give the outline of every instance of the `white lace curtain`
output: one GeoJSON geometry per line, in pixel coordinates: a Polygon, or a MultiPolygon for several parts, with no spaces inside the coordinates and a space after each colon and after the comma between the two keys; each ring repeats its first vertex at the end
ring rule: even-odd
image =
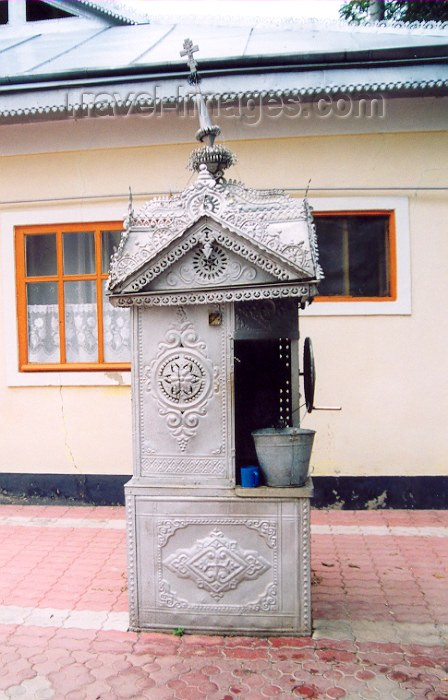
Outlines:
{"type": "MultiPolygon", "coordinates": [[[[68,362],[85,362],[94,363],[98,361],[97,307],[95,303],[81,303],[77,304],[66,304],[65,315],[66,353],[68,362]]],[[[60,363],[59,317],[57,304],[40,304],[28,306],[28,327],[29,363],[60,363]]],[[[107,302],[103,306],[104,358],[106,362],[125,362],[130,360],[130,316],[128,310],[114,308],[107,302]]]]}
{"type": "MultiPolygon", "coordinates": [[[[87,230],[80,232],[64,232],[62,238],[63,261],[61,271],[72,279],[64,281],[64,305],[65,341],[66,362],[71,363],[95,363],[99,361],[98,338],[97,280],[84,278],[94,274],[96,269],[94,232],[87,230]]],[[[27,285],[28,343],[28,362],[41,364],[60,363],[60,325],[57,282],[38,281],[39,277],[55,276],[58,270],[56,233],[28,237],[26,244],[26,261],[28,275],[37,279],[27,285]]],[[[104,362],[130,362],[130,310],[118,309],[111,306],[105,294],[105,280],[103,280],[103,314],[104,362]]],[[[102,235],[102,271],[107,272],[107,259],[117,232],[104,231],[102,235]]]]}

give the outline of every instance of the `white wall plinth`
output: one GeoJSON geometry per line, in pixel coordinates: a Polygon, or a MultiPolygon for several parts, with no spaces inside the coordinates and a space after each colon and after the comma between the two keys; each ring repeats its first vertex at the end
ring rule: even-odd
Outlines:
{"type": "Polygon", "coordinates": [[[129,565],[130,629],[172,630],[181,627],[188,631],[215,633],[309,635],[311,630],[309,513],[312,485],[310,481],[303,489],[263,489],[265,496],[235,495],[235,489],[161,488],[151,487],[134,477],[125,487],[127,508],[129,565]]]}

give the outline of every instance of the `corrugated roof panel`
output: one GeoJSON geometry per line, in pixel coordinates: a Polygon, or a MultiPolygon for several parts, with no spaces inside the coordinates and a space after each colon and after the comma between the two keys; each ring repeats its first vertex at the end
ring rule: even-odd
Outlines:
{"type": "Polygon", "coordinates": [[[61,34],[49,34],[41,35],[23,45],[18,45],[0,55],[0,70],[3,76],[18,75],[29,72],[45,63],[45,69],[38,72],[52,72],[52,60],[62,54],[70,51],[73,66],[82,65],[86,54],[86,49],[78,48],[90,40],[100,32],[107,30],[95,28],[93,29],[61,34]]]}
{"type": "Polygon", "coordinates": [[[250,27],[230,27],[224,26],[210,27],[197,25],[183,24],[176,26],[164,40],[140,59],[136,65],[142,64],[179,62],[183,43],[186,38],[191,38],[200,48],[200,60],[202,61],[213,58],[224,58],[228,56],[241,56],[244,52],[250,32],[250,27]]]}
{"type": "Polygon", "coordinates": [[[333,31],[328,28],[317,27],[306,30],[291,29],[275,30],[268,28],[254,28],[249,39],[246,55],[266,55],[297,54],[319,52],[369,50],[385,48],[395,48],[407,46],[437,45],[446,43],[446,37],[420,36],[405,35],[387,33],[381,34],[371,34],[353,31],[349,32],[333,31]]]}
{"type": "MultiPolygon", "coordinates": [[[[23,50],[26,43],[40,36],[39,31],[34,34],[27,37],[21,37],[17,36],[6,38],[2,40],[0,38],[0,54],[5,52],[10,50],[15,47],[21,46],[23,50]]],[[[0,55],[0,68],[3,73],[3,57],[0,55]]]]}
{"type": "MultiPolygon", "coordinates": [[[[8,78],[16,77],[19,83],[21,75],[36,76],[67,73],[68,81],[74,72],[95,74],[96,69],[131,67],[175,65],[188,76],[187,62],[179,56],[184,40],[188,37],[199,46],[198,60],[200,69],[204,62],[214,59],[222,59],[224,66],[232,67],[232,58],[250,57],[254,66],[262,57],[284,57],[287,63],[290,55],[298,57],[315,52],[331,54],[348,51],[362,51],[410,46],[412,55],[414,46],[433,47],[447,43],[446,35],[421,34],[390,28],[386,31],[351,28],[331,27],[318,25],[270,27],[233,26],[220,24],[209,26],[190,22],[174,25],[168,21],[149,25],[104,27],[90,24],[74,31],[60,31],[54,26],[38,30],[25,25],[22,31],[5,27],[0,32],[0,84],[4,82],[9,91],[8,78]]],[[[354,66],[347,65],[351,78],[349,82],[365,82],[354,66]]],[[[393,82],[398,69],[395,63],[389,66],[393,82]]],[[[250,90],[254,77],[246,77],[244,82],[250,90]]],[[[315,73],[313,79],[319,85],[321,78],[315,73]]]]}
{"type": "MultiPolygon", "coordinates": [[[[109,68],[128,66],[143,53],[158,43],[166,33],[168,27],[162,26],[140,25],[138,26],[126,26],[114,27],[99,35],[78,50],[72,51],[52,60],[45,68],[45,72],[52,72],[56,73],[78,69],[109,68]]],[[[31,73],[39,73],[41,69],[31,70],[31,73]]]]}
{"type": "Polygon", "coordinates": [[[319,49],[315,38],[318,32],[310,34],[304,35],[300,32],[289,30],[278,30],[274,33],[271,29],[255,27],[251,34],[246,51],[246,55],[295,54],[319,49]]]}

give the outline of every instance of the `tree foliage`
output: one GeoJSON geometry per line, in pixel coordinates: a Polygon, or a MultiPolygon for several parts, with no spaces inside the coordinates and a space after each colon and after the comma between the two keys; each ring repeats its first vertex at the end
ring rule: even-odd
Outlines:
{"type": "MultiPolygon", "coordinates": [[[[448,22],[448,0],[385,0],[384,4],[384,20],[390,20],[401,21],[409,23],[417,21],[437,21],[448,22]]],[[[369,0],[347,0],[342,5],[339,11],[340,17],[353,24],[359,24],[368,18],[369,7],[370,3],[369,0]]]]}

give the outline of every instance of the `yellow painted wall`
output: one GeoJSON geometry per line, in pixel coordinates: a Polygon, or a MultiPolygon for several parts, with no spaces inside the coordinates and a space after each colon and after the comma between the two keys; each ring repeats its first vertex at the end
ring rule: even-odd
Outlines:
{"type": "Polygon", "coordinates": [[[52,387],[8,388],[2,387],[0,395],[0,410],[2,417],[2,429],[0,435],[0,472],[20,472],[84,474],[88,473],[111,474],[123,474],[132,472],[131,451],[131,404],[129,387],[52,387]]]}
{"type": "MultiPolygon", "coordinates": [[[[249,187],[305,187],[310,179],[313,188],[362,186],[387,187],[440,186],[447,181],[448,167],[445,156],[447,135],[441,132],[422,133],[319,136],[312,137],[237,141],[225,144],[235,151],[239,162],[228,172],[230,177],[243,180],[249,187]]],[[[6,201],[40,198],[78,197],[116,193],[126,195],[130,184],[135,192],[180,190],[194,177],[185,167],[194,144],[173,145],[12,156],[3,156],[0,174],[1,200],[6,201]]]]}
{"type": "MultiPolygon", "coordinates": [[[[313,458],[314,474],[361,475],[413,475],[446,473],[448,450],[448,386],[446,353],[448,326],[445,304],[448,294],[446,263],[448,256],[448,208],[445,192],[402,191],[393,193],[409,197],[410,230],[412,261],[412,314],[400,316],[315,316],[302,319],[302,333],[313,337],[318,371],[317,404],[343,405],[341,413],[316,413],[306,417],[304,426],[318,429],[313,458]]],[[[5,371],[0,376],[0,471],[13,472],[122,474],[131,472],[131,404],[129,387],[9,387],[5,371]]],[[[448,183],[448,169],[443,154],[447,152],[446,135],[435,133],[381,134],[240,141],[228,145],[238,154],[239,163],[229,174],[253,187],[304,187],[311,177],[313,187],[435,187],[448,183]]],[[[2,201],[79,197],[78,209],[88,206],[81,197],[126,194],[130,184],[135,193],[183,189],[191,175],[184,167],[192,146],[180,145],[2,157],[0,188],[2,201]]],[[[0,346],[0,364],[4,369],[7,355],[15,345],[15,339],[5,337],[0,346]]],[[[0,278],[1,298],[11,299],[14,291],[0,278]]],[[[0,212],[0,227],[2,214],[21,210],[19,206],[4,205],[0,212]]],[[[101,218],[108,220],[108,204],[104,199],[101,218]]],[[[5,305],[1,306],[0,328],[4,328],[5,305]]],[[[35,204],[37,211],[52,204],[35,204]]],[[[343,192],[344,196],[357,196],[357,192],[343,192]]],[[[314,192],[315,198],[329,193],[314,192]]]]}

